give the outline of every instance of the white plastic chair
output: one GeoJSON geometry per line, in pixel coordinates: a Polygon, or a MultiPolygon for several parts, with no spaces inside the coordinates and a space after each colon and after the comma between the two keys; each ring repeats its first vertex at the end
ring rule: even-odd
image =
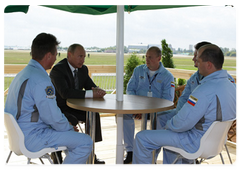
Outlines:
{"type": "MultiPolygon", "coordinates": [[[[234,120],[222,121],[224,122],[216,121],[212,123],[212,124],[206,132],[201,139],[199,150],[194,153],[189,153],[185,151],[182,149],[170,146],[164,146],[163,148],[167,149],[174,152],[179,153],[179,154],[175,160],[173,162],[174,165],[180,157],[182,157],[190,160],[194,160],[194,164],[196,163],[195,160],[198,158],[205,159],[209,159],[216,156],[217,155],[221,153],[223,146],[225,143],[226,137],[231,125],[235,119],[234,120]]],[[[221,156],[222,161],[223,163],[223,160],[221,156]]]]}
{"type": "MultiPolygon", "coordinates": [[[[68,149],[64,146],[58,147],[58,149],[52,148],[45,148],[37,152],[32,152],[26,149],[24,142],[24,137],[23,133],[15,119],[11,114],[5,112],[4,115],[4,122],[6,129],[8,137],[9,142],[9,146],[10,152],[8,157],[6,161],[7,164],[9,160],[13,151],[17,156],[24,155],[28,158],[28,160],[27,164],[30,164],[30,160],[35,158],[39,158],[42,163],[43,164],[44,164],[41,158],[47,158],[52,165],[53,163],[48,153],[53,152],[55,152],[64,150],[68,149]]],[[[59,164],[59,159],[58,162],[59,164]]]]}

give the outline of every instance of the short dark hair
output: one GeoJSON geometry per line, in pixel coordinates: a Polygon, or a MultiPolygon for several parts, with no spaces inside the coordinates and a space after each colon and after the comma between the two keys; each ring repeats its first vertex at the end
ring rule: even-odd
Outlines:
{"type": "Polygon", "coordinates": [[[160,48],[157,47],[157,46],[153,46],[149,48],[148,51],[152,50],[156,52],[157,56],[161,56],[161,52],[160,48]]]}
{"type": "Polygon", "coordinates": [[[211,43],[206,41],[203,41],[198,43],[193,47],[197,50],[201,47],[208,44],[212,44],[211,43]]]}
{"type": "Polygon", "coordinates": [[[74,53],[75,49],[78,47],[82,47],[84,50],[84,47],[82,45],[78,44],[75,43],[75,44],[70,45],[67,52],[74,53]]]}
{"type": "Polygon", "coordinates": [[[60,44],[60,43],[54,35],[45,33],[39,33],[35,38],[32,43],[31,50],[31,54],[33,59],[40,60],[42,60],[46,53],[51,52],[53,55],[56,51],[56,46],[60,44]]]}
{"type": "Polygon", "coordinates": [[[222,51],[218,46],[214,45],[212,46],[206,47],[206,48],[202,53],[200,57],[201,58],[203,62],[210,61],[214,65],[216,69],[221,69],[224,62],[224,55],[222,51]]]}

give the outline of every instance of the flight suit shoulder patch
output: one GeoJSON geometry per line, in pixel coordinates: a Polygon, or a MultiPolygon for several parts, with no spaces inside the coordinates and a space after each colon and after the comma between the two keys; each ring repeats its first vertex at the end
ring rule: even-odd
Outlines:
{"type": "Polygon", "coordinates": [[[191,95],[190,96],[188,100],[188,103],[193,106],[195,106],[196,102],[197,104],[198,99],[191,95]]]}
{"type": "Polygon", "coordinates": [[[47,86],[45,90],[47,96],[46,97],[50,99],[56,98],[55,97],[54,90],[52,86],[47,86]]]}

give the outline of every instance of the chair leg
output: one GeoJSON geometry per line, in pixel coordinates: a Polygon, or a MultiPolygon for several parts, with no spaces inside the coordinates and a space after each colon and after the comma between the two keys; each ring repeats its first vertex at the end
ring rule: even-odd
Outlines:
{"type": "Polygon", "coordinates": [[[232,164],[232,162],[228,149],[226,144],[224,144],[226,150],[231,164],[232,164]]]}
{"type": "Polygon", "coordinates": [[[222,162],[222,164],[225,164],[221,153],[218,155],[220,155],[222,162]]]}
{"type": "Polygon", "coordinates": [[[9,156],[7,158],[6,163],[8,163],[12,153],[12,151],[10,151],[9,156]]]}
{"type": "Polygon", "coordinates": [[[204,160],[202,157],[199,163],[201,164],[204,160]]]}
{"type": "Polygon", "coordinates": [[[43,160],[40,158],[38,159],[40,160],[42,164],[44,164],[43,160]]]}
{"type": "Polygon", "coordinates": [[[27,158],[28,160],[27,164],[31,164],[30,163],[31,158],[27,158]]]}
{"type": "Polygon", "coordinates": [[[175,160],[174,160],[172,164],[175,164],[177,161],[181,156],[182,155],[178,155],[175,160]]]}
{"type": "Polygon", "coordinates": [[[45,154],[44,157],[48,159],[51,165],[52,163],[53,165],[53,161],[51,159],[49,154],[45,154]]]}

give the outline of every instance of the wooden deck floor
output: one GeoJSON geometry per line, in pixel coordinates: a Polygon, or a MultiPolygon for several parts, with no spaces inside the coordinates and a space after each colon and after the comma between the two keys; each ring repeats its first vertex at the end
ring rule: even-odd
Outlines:
{"type": "MultiPolygon", "coordinates": [[[[113,165],[115,164],[116,152],[116,125],[115,118],[116,117],[113,116],[109,117],[101,117],[101,123],[102,129],[103,141],[95,144],[96,152],[97,157],[105,161],[107,166],[108,165],[113,165]]],[[[26,157],[22,156],[17,156],[13,153],[10,159],[9,164],[10,165],[24,165],[28,162],[27,161],[26,157]]],[[[8,143],[7,135],[5,129],[4,130],[4,157],[2,158],[6,159],[3,161],[5,162],[8,155],[9,154],[8,143]]],[[[220,157],[221,156],[217,156],[213,158],[203,162],[202,164],[222,164],[220,157]]],[[[228,148],[233,162],[235,162],[236,158],[236,146],[234,145],[229,145],[228,143],[228,148]]],[[[222,152],[224,158],[225,164],[230,164],[229,160],[226,153],[225,149],[224,148],[222,152]]],[[[159,153],[157,164],[162,164],[162,152],[159,153]]],[[[136,123],[136,131],[140,131],[140,121],[135,121],[136,123]]],[[[41,164],[39,160],[35,159],[31,161],[37,164],[41,164]]],[[[49,163],[46,159],[44,162],[45,164],[49,164],[49,163]]]]}

